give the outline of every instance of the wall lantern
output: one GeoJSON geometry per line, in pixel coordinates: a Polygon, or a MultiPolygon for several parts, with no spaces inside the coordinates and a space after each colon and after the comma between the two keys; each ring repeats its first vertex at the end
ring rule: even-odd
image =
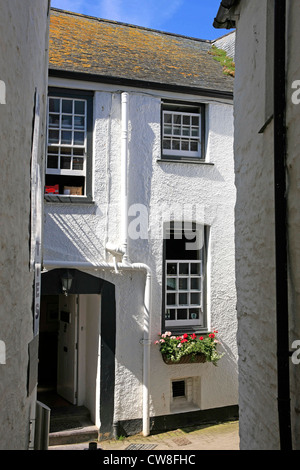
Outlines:
{"type": "Polygon", "coordinates": [[[62,290],[65,296],[68,296],[68,294],[70,290],[72,285],[73,277],[71,273],[67,270],[67,272],[66,270],[62,276],[61,275],[62,290]]]}

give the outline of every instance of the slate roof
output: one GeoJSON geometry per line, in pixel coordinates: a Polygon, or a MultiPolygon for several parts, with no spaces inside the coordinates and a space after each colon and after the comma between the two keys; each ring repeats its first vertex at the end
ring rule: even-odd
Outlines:
{"type": "Polygon", "coordinates": [[[62,75],[63,72],[79,74],[83,78],[90,80],[107,81],[111,79],[130,80],[144,84],[146,88],[153,84],[160,86],[174,86],[205,90],[215,90],[232,93],[233,89],[233,78],[224,74],[221,66],[209,53],[212,43],[207,41],[163,32],[118,22],[106,20],[52,8],[50,20],[49,57],[49,73],[62,75]]]}

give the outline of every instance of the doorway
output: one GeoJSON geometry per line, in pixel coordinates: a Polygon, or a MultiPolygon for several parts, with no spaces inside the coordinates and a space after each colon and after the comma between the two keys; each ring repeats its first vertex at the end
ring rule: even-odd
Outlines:
{"type": "Polygon", "coordinates": [[[63,295],[41,295],[41,303],[39,341],[38,393],[38,398],[49,406],[64,406],[77,404],[77,346],[78,324],[78,295],[71,295],[67,297],[63,295]]]}

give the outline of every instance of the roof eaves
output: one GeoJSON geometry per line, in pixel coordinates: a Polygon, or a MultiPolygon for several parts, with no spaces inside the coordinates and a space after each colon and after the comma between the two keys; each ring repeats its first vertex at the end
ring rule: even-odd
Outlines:
{"type": "Polygon", "coordinates": [[[72,80],[78,80],[115,85],[157,90],[161,90],[186,94],[192,94],[205,97],[216,98],[231,100],[233,99],[233,91],[227,90],[218,90],[214,89],[180,85],[176,84],[171,84],[141,80],[118,77],[99,75],[88,73],[73,71],[68,71],[49,67],[49,76],[52,77],[62,78],[72,80]]]}

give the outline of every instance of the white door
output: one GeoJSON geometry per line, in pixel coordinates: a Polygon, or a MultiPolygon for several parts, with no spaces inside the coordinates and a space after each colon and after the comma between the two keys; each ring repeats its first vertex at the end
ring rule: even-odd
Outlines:
{"type": "Polygon", "coordinates": [[[71,295],[67,296],[61,295],[59,299],[59,323],[58,346],[57,382],[57,393],[71,403],[76,405],[77,399],[77,348],[78,326],[78,295],[71,295]]]}

